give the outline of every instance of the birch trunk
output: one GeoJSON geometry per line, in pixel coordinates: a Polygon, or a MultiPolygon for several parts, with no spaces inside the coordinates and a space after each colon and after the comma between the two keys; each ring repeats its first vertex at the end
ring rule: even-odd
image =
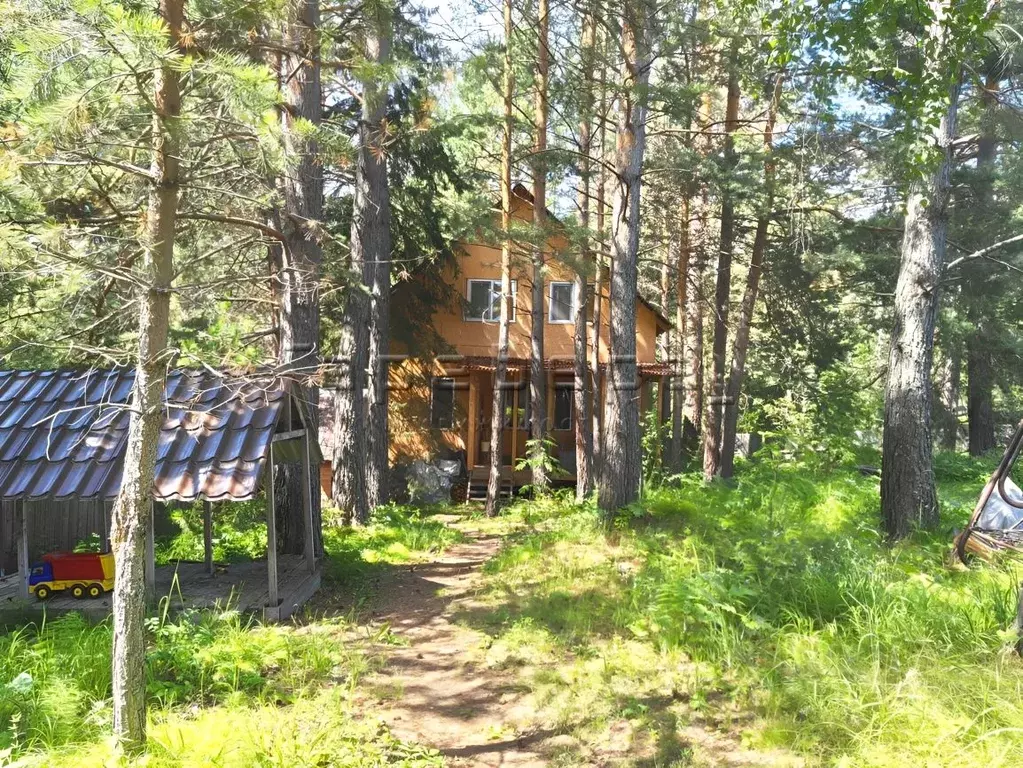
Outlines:
{"type": "MultiPolygon", "coordinates": [[[[128,755],[143,751],[146,739],[145,606],[145,543],[152,524],[151,505],[167,373],[170,296],[174,273],[173,254],[179,193],[179,160],[182,148],[180,75],[173,62],[165,60],[154,74],[152,134],[151,183],[144,231],[142,269],[137,278],[145,289],[139,297],[139,329],[136,371],[121,488],[113,508],[110,540],[114,557],[112,682],[113,698],[113,732],[119,747],[128,755]]],[[[160,0],[159,13],[166,27],[169,47],[183,53],[184,0],[160,0]]]]}
{"type": "Polygon", "coordinates": [[[706,427],[704,445],[704,478],[708,481],[721,474],[722,409],[725,401],[725,379],[732,262],[734,242],[734,203],[731,187],[731,176],[737,161],[734,145],[734,133],[737,128],[740,94],[739,85],[738,38],[734,39],[730,56],[724,131],[724,164],[725,176],[722,193],[720,238],[718,253],[714,308],[713,365],[710,397],[706,410],[706,427]]]}
{"type": "Polygon", "coordinates": [[[501,469],[503,448],[504,398],[509,344],[509,329],[512,297],[511,292],[511,211],[512,201],[511,162],[513,127],[513,102],[515,83],[511,46],[513,33],[512,14],[512,0],[503,0],[505,43],[503,90],[503,128],[500,183],[502,206],[501,293],[497,359],[495,363],[491,426],[490,463],[486,503],[486,515],[493,516],[497,515],[501,483],[501,469]]]}
{"type": "Polygon", "coordinates": [[[582,238],[580,259],[575,278],[574,357],[574,395],[573,399],[576,464],[576,500],[582,502],[592,491],[591,459],[593,451],[593,439],[590,406],[592,399],[591,378],[587,363],[587,351],[586,272],[593,258],[590,242],[590,201],[592,189],[592,164],[590,155],[592,150],[593,91],[594,85],[593,72],[595,48],[595,22],[591,7],[587,7],[582,23],[581,46],[581,62],[584,80],[580,100],[579,146],[580,152],[579,170],[580,182],[578,197],[582,238]]]}
{"type": "MultiPolygon", "coordinates": [[[[546,160],[548,117],[548,84],[549,62],[548,35],[548,0],[538,0],[538,30],[535,111],[535,143],[533,165],[533,223],[538,239],[533,249],[531,324],[530,385],[530,432],[532,458],[537,459],[545,449],[544,442],[547,433],[546,384],[546,373],[544,365],[545,296],[544,283],[544,254],[546,243],[546,160]]],[[[536,493],[547,493],[549,482],[543,461],[532,461],[532,483],[536,493]]]]}
{"type": "MultiPolygon", "coordinates": [[[[318,0],[289,0],[281,54],[282,132],[285,154],[292,165],[278,180],[285,206],[280,216],[280,228],[286,240],[281,251],[278,365],[289,374],[314,440],[318,439],[319,388],[315,383],[320,364],[319,331],[320,327],[319,290],[322,256],[323,180],[317,139],[306,130],[307,125],[319,126],[321,114],[321,91],[319,57],[319,33],[320,13],[318,0]]],[[[285,551],[301,553],[304,539],[301,503],[304,474],[299,464],[288,464],[281,469],[285,474],[287,491],[282,500],[287,506],[277,505],[285,551]]],[[[312,498],[315,548],[322,552],[320,496],[318,473],[312,472],[312,498]]]]}
{"type": "Polygon", "coordinates": [[[619,98],[615,167],[616,179],[611,227],[612,262],[610,315],[611,325],[611,358],[608,371],[604,424],[604,444],[598,503],[606,523],[611,523],[617,511],[638,499],[642,472],[639,417],[639,384],[636,362],[636,315],[639,237],[639,212],[642,164],[645,147],[646,95],[650,66],[647,39],[650,12],[641,0],[624,0],[622,14],[623,90],[619,98]]]}
{"type": "MultiPolygon", "coordinates": [[[[897,540],[909,534],[914,522],[930,528],[938,523],[938,503],[932,467],[931,394],[934,331],[938,308],[938,290],[944,268],[953,158],[953,142],[956,131],[961,80],[958,74],[948,93],[936,138],[940,159],[925,178],[912,184],[908,198],[895,299],[895,320],[891,341],[885,397],[881,491],[882,522],[889,539],[897,540]]],[[[942,23],[946,10],[944,0],[930,0],[936,21],[929,32],[940,56],[944,51],[942,23]]],[[[940,58],[928,63],[940,67],[940,58]]]]}
{"type": "MultiPolygon", "coordinates": [[[[368,403],[368,444],[366,482],[367,508],[372,509],[388,502],[388,403],[391,233],[390,229],[391,217],[384,119],[386,115],[388,88],[377,71],[363,83],[362,119],[360,123],[353,219],[353,229],[359,232],[352,239],[352,248],[359,247],[363,250],[364,278],[370,297],[368,403]]],[[[375,2],[370,8],[371,21],[367,29],[366,56],[368,62],[382,68],[389,66],[393,23],[391,7],[388,2],[375,2]]]]}
{"type": "Polygon", "coordinates": [[[774,198],[774,180],[775,162],[773,156],[773,137],[784,79],[781,73],[775,77],[774,86],[766,118],[763,139],[765,156],[764,165],[764,182],[765,194],[764,207],[758,219],[747,280],[741,304],[732,353],[732,361],[725,397],[720,471],[721,477],[732,477],[734,470],[735,447],[739,412],[739,402],[744,376],[754,312],[758,295],[774,198]]]}

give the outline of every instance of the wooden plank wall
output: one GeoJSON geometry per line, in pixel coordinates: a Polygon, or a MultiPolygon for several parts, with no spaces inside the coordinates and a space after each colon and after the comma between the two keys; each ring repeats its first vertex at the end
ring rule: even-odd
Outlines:
{"type": "MultiPolygon", "coordinates": [[[[29,530],[29,552],[30,562],[36,562],[42,554],[52,551],[72,551],[78,544],[88,542],[96,535],[102,542],[109,522],[113,501],[91,500],[63,500],[59,501],[33,501],[25,503],[29,530]]],[[[2,500],[0,504],[0,575],[17,572],[17,549],[14,501],[2,500]]]]}

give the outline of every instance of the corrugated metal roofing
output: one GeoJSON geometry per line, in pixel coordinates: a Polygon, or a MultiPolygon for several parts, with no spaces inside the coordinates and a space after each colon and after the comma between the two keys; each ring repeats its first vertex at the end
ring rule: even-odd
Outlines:
{"type": "MultiPolygon", "coordinates": [[[[120,488],[135,370],[122,368],[110,370],[84,370],[0,371],[0,498],[115,498],[120,488]]],[[[154,495],[156,500],[242,500],[254,497],[285,395],[282,390],[254,380],[233,380],[204,371],[176,370],[169,374],[165,394],[166,408],[159,440],[154,495]]]]}

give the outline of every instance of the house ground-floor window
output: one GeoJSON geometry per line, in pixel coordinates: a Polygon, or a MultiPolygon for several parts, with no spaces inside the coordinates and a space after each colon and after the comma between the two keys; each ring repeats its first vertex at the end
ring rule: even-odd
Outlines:
{"type": "Polygon", "coordinates": [[[431,427],[437,429],[451,429],[454,425],[455,379],[448,377],[436,377],[432,379],[431,396],[431,427]]]}
{"type": "Polygon", "coordinates": [[[573,429],[573,394],[574,390],[572,382],[556,382],[554,394],[554,417],[553,430],[568,431],[573,429]]]}

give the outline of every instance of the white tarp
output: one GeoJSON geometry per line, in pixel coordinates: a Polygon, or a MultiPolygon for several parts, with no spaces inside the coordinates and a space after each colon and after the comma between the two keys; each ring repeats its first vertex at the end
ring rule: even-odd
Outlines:
{"type": "MultiPolygon", "coordinates": [[[[1002,496],[999,488],[996,484],[976,523],[976,527],[983,530],[1005,530],[1017,527],[1023,528],[1023,509],[1010,505],[1002,496]]],[[[1004,481],[1006,496],[1016,504],[1023,505],[1023,491],[1007,476],[1004,481]]]]}

